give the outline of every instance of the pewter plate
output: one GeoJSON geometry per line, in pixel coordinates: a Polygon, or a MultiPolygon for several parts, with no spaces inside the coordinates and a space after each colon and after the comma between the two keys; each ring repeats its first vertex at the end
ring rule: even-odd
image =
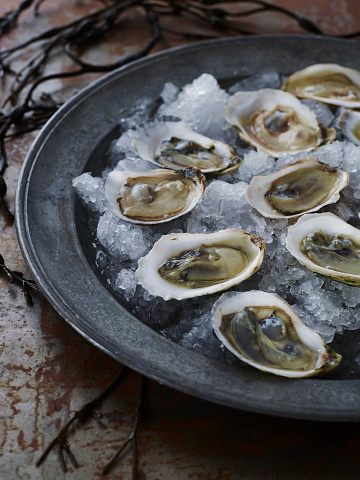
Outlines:
{"type": "Polygon", "coordinates": [[[62,107],[43,128],[30,150],[22,168],[16,198],[16,223],[20,246],[33,276],[47,298],[64,319],[92,343],[119,361],[149,377],[168,386],[209,401],[239,409],[293,418],[341,421],[360,421],[360,370],[354,372],[351,360],[360,354],[360,332],[347,332],[334,340],[333,347],[343,354],[343,361],[336,371],[321,378],[294,380],[268,375],[253,369],[234,366],[197,354],[165,338],[132,316],[105,283],[95,265],[89,243],[87,215],[77,199],[71,184],[73,178],[87,170],[98,176],[106,165],[106,152],[112,140],[119,135],[119,119],[128,115],[139,97],[151,97],[156,102],[165,82],[170,81],[181,87],[205,72],[215,75],[223,87],[229,86],[241,78],[268,70],[290,73],[313,63],[334,62],[360,70],[360,46],[356,42],[310,36],[260,36],[247,38],[234,38],[211,41],[174,49],[151,56],[106,75],[80,92],[62,107]]]}

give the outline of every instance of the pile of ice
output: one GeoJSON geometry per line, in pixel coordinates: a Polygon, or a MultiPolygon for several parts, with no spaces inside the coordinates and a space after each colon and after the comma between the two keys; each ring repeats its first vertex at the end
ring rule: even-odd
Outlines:
{"type": "MultiPolygon", "coordinates": [[[[287,251],[284,246],[288,227],[288,221],[265,219],[248,204],[245,193],[252,176],[271,172],[310,154],[283,155],[277,161],[261,152],[257,152],[242,143],[234,129],[227,124],[223,117],[223,110],[231,93],[241,89],[246,90],[250,86],[279,88],[281,80],[277,73],[270,73],[243,80],[227,92],[220,87],[214,77],[205,73],[182,89],[167,83],[160,95],[163,102],[156,116],[171,115],[181,118],[199,132],[231,144],[238,154],[243,157],[243,163],[235,174],[208,181],[204,196],[195,209],[187,216],[156,227],[131,224],[120,219],[107,209],[104,203],[104,184],[108,171],[100,178],[94,178],[87,172],[73,180],[73,184],[78,194],[98,219],[96,238],[98,245],[98,267],[107,278],[111,287],[125,299],[128,310],[138,318],[173,340],[209,356],[229,355],[219,349],[219,343],[213,336],[210,323],[211,306],[220,295],[215,295],[180,302],[173,300],[166,302],[150,295],[141,287],[136,284],[135,273],[138,259],[148,253],[156,240],[164,234],[176,232],[198,233],[215,231],[226,228],[238,228],[263,236],[267,245],[265,259],[260,269],[253,278],[234,288],[242,291],[255,288],[277,293],[294,306],[305,323],[322,335],[325,341],[331,341],[335,333],[344,329],[360,329],[360,289],[323,278],[300,265],[287,251]]],[[[340,140],[320,148],[310,155],[329,165],[343,168],[350,173],[350,185],[344,192],[340,201],[327,209],[344,219],[358,225],[358,204],[360,197],[360,148],[342,139],[339,133],[340,140]]],[[[149,170],[155,166],[138,158],[131,145],[135,125],[146,119],[145,106],[150,104],[149,100],[143,99],[133,115],[121,120],[125,132],[111,147],[111,157],[117,161],[116,170],[149,170]]],[[[336,115],[326,106],[317,104],[315,108],[323,123],[327,125],[336,124],[336,115]]]]}

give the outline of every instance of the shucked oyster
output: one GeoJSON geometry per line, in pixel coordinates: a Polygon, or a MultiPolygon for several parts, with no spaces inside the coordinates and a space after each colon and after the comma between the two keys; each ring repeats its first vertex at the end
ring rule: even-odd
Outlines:
{"type": "Polygon", "coordinates": [[[108,207],[117,215],[129,222],[143,224],[150,224],[166,222],[185,214],[194,208],[204,193],[205,183],[205,178],[199,169],[190,167],[181,171],[162,169],[151,170],[143,172],[139,171],[114,171],[109,174],[105,184],[105,197],[108,207]]]}
{"type": "Polygon", "coordinates": [[[308,214],[301,217],[294,225],[289,228],[286,242],[286,246],[290,253],[303,265],[313,271],[341,282],[357,286],[360,286],[360,230],[352,226],[333,214],[329,213],[321,214],[308,214]]]}
{"type": "Polygon", "coordinates": [[[156,242],[150,252],[139,260],[136,274],[137,280],[150,294],[163,297],[166,301],[173,298],[179,300],[209,294],[226,289],[243,281],[257,271],[263,260],[265,252],[265,242],[261,237],[236,229],[229,229],[207,234],[173,234],[165,235],[156,242]]]}
{"type": "Polygon", "coordinates": [[[336,136],[335,129],[325,127],[319,123],[314,112],[300,102],[295,96],[283,91],[271,89],[264,89],[256,91],[240,91],[233,95],[229,100],[225,110],[225,118],[232,125],[238,129],[240,137],[245,141],[256,148],[264,151],[269,155],[277,157],[283,152],[294,153],[301,151],[311,151],[323,144],[332,142],[336,136]]]}
{"type": "Polygon", "coordinates": [[[335,64],[315,64],[294,73],[285,81],[281,88],[286,91],[292,93],[298,97],[311,99],[336,106],[346,106],[349,108],[356,108],[360,107],[360,72],[356,70],[335,64]]]}
{"type": "Polygon", "coordinates": [[[138,128],[133,140],[133,145],[138,155],[142,158],[159,166],[178,170],[193,166],[198,168],[204,173],[222,174],[227,173],[231,173],[237,170],[242,160],[238,157],[230,146],[220,141],[214,140],[196,132],[192,129],[184,122],[172,117],[163,117],[138,128]]]}
{"type": "Polygon", "coordinates": [[[265,176],[255,176],[250,183],[247,192],[247,198],[250,204],[264,216],[270,218],[290,218],[297,217],[305,213],[316,211],[328,204],[338,201],[341,191],[348,185],[349,179],[348,173],[342,170],[331,167],[313,158],[306,158],[284,167],[278,171],[265,176]]]}
{"type": "Polygon", "coordinates": [[[257,291],[248,291],[246,292],[231,292],[223,294],[214,305],[212,311],[213,328],[222,343],[233,353],[243,361],[263,371],[282,376],[295,378],[312,376],[324,373],[336,367],[342,358],[328,346],[318,334],[302,323],[294,309],[278,295],[267,292],[257,291]]]}

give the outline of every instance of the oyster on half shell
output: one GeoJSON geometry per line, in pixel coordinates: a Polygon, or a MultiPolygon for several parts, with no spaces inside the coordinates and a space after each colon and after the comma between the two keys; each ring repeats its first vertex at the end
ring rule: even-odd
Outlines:
{"type": "Polygon", "coordinates": [[[332,350],[319,335],[303,323],[293,308],[278,295],[267,292],[253,290],[245,292],[231,292],[223,294],[214,305],[212,311],[212,323],[215,333],[223,344],[234,354],[243,361],[263,371],[282,376],[294,378],[314,376],[324,373],[336,367],[341,360],[341,356],[332,350]]]}
{"type": "Polygon", "coordinates": [[[114,171],[109,174],[105,184],[105,197],[107,205],[116,215],[129,222],[141,224],[151,224],[167,222],[187,213],[194,208],[204,193],[205,185],[205,178],[199,169],[190,167],[184,170],[178,171],[163,169],[158,169],[146,171],[114,171]]]}
{"type": "Polygon", "coordinates": [[[349,176],[346,171],[328,166],[314,158],[304,158],[279,170],[268,175],[254,176],[247,189],[247,198],[250,204],[265,217],[272,218],[294,218],[303,214],[316,211],[328,204],[337,202],[340,197],[340,192],[349,184],[349,176]]]}
{"type": "Polygon", "coordinates": [[[292,74],[284,83],[281,88],[283,90],[293,94],[301,98],[306,98],[336,106],[345,106],[349,108],[356,108],[360,107],[360,73],[359,71],[336,64],[314,64],[292,74]]]}
{"type": "Polygon", "coordinates": [[[293,225],[289,228],[286,243],[286,247],[293,256],[303,265],[313,271],[337,281],[356,286],[360,286],[360,230],[349,224],[332,213],[325,213],[321,214],[307,214],[303,216],[293,225]]]}
{"type": "Polygon", "coordinates": [[[323,144],[332,142],[336,136],[335,128],[327,128],[320,124],[314,112],[302,103],[292,94],[274,89],[264,89],[256,91],[240,91],[233,95],[229,100],[225,109],[225,119],[238,130],[240,137],[245,141],[256,148],[265,151],[268,155],[276,157],[285,152],[292,154],[301,151],[311,151],[323,144]]]}
{"type": "Polygon", "coordinates": [[[210,138],[195,131],[184,122],[172,117],[163,117],[150,122],[138,128],[134,136],[132,143],[137,153],[140,157],[161,167],[175,169],[175,170],[182,169],[192,166],[199,168],[205,174],[217,174],[232,173],[238,169],[242,161],[240,157],[236,155],[233,149],[225,143],[210,138]]]}
{"type": "Polygon", "coordinates": [[[208,234],[192,234],[184,233],[164,235],[155,243],[151,251],[144,257],[140,258],[136,272],[137,282],[145,288],[150,294],[164,298],[165,300],[174,299],[180,300],[209,294],[229,288],[244,281],[257,271],[263,260],[265,252],[265,243],[262,237],[237,229],[228,229],[208,234]]]}

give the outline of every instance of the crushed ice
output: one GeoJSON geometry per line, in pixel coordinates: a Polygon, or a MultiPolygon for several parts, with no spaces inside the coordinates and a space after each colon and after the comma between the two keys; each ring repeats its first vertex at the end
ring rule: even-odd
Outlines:
{"type": "MultiPolygon", "coordinates": [[[[170,115],[179,117],[199,132],[231,144],[244,160],[237,173],[208,181],[204,197],[192,212],[184,218],[156,227],[131,224],[123,221],[110,212],[104,204],[104,181],[108,172],[104,172],[102,178],[93,178],[90,173],[85,173],[73,180],[74,187],[84,203],[99,216],[96,235],[99,248],[97,256],[99,269],[106,276],[111,287],[126,300],[126,308],[134,315],[172,340],[207,356],[219,357],[227,355],[213,335],[210,324],[211,306],[220,294],[180,302],[173,300],[166,302],[149,294],[136,284],[135,273],[138,259],[146,254],[163,234],[185,231],[191,233],[211,232],[226,228],[238,228],[263,236],[267,246],[265,259],[259,271],[250,279],[233,289],[246,290],[254,288],[277,293],[294,306],[304,322],[320,334],[328,342],[332,340],[335,333],[344,329],[360,329],[360,290],[355,287],[332,281],[314,273],[299,264],[284,248],[288,225],[287,220],[272,220],[262,217],[246,202],[245,191],[253,175],[267,174],[301,158],[308,157],[310,153],[299,153],[295,155],[283,155],[276,161],[264,153],[255,151],[242,143],[234,129],[227,125],[223,117],[223,111],[230,94],[238,90],[255,89],[264,87],[279,88],[281,80],[277,72],[269,72],[244,79],[226,91],[221,88],[215,78],[206,73],[181,89],[167,82],[159,96],[163,102],[155,116],[170,115]]],[[[310,155],[329,165],[343,168],[350,173],[350,183],[337,204],[326,209],[359,227],[358,202],[360,195],[360,148],[344,140],[338,131],[339,141],[321,147],[310,155]]],[[[135,125],[144,121],[152,103],[150,99],[140,99],[132,113],[125,119],[120,120],[124,132],[112,145],[109,153],[118,170],[149,170],[155,166],[138,158],[131,145],[135,125]]],[[[323,105],[306,101],[326,125],[336,125],[336,112],[323,105]]]]}

